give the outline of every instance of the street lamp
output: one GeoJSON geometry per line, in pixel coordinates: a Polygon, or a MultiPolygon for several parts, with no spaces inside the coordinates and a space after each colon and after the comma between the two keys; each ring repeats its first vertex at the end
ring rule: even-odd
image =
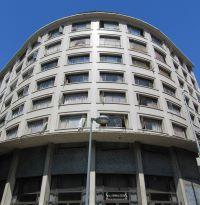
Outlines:
{"type": "Polygon", "coordinates": [[[90,127],[89,140],[88,157],[87,175],[86,188],[86,193],[85,204],[88,205],[89,205],[89,200],[90,184],[90,176],[91,160],[91,156],[92,140],[92,129],[93,123],[94,121],[99,124],[102,125],[106,125],[109,121],[109,117],[105,115],[102,115],[96,118],[91,118],[90,123],[90,127]]]}

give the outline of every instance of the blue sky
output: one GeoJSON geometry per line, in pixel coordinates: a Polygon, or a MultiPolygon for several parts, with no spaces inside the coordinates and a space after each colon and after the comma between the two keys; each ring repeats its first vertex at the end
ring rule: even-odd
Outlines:
{"type": "Polygon", "coordinates": [[[200,11],[199,13],[200,4],[200,0],[170,0],[166,1],[154,0],[95,0],[36,0],[32,1],[24,0],[2,0],[0,4],[0,24],[1,28],[0,37],[1,40],[0,45],[0,68],[3,68],[4,66],[14,54],[22,45],[25,40],[35,31],[46,24],[59,18],[80,12],[89,11],[110,11],[124,14],[139,18],[157,27],[163,32],[182,50],[185,55],[191,59],[195,66],[195,73],[200,85],[200,54],[199,50],[200,44],[200,11]]]}

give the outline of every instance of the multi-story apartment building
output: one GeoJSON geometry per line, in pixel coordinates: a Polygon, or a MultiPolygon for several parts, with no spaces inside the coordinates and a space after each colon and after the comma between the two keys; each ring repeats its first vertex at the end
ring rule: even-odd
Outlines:
{"type": "Polygon", "coordinates": [[[62,204],[73,205],[84,204],[85,199],[88,146],[90,119],[105,115],[110,119],[106,125],[93,124],[93,135],[91,159],[89,205],[129,205],[138,204],[145,205],[149,204],[153,205],[195,205],[200,204],[200,182],[197,162],[198,150],[197,142],[200,131],[200,94],[193,70],[193,64],[172,42],[169,38],[156,28],[140,20],[120,14],[100,12],[92,12],[75,15],[60,19],[45,26],[33,34],[2,70],[0,75],[0,196],[2,205],[33,204],[62,204]]]}

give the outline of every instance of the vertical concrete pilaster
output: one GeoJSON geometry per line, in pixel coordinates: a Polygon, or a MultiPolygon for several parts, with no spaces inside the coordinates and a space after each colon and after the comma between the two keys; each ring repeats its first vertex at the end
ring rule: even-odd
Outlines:
{"type": "Polygon", "coordinates": [[[175,150],[172,148],[170,148],[170,153],[173,167],[174,173],[174,177],[176,192],[178,198],[179,204],[184,205],[190,205],[187,203],[187,199],[186,196],[184,183],[182,178],[181,173],[179,166],[178,161],[175,150]]]}
{"type": "Polygon", "coordinates": [[[41,188],[40,192],[39,205],[42,205],[47,204],[48,199],[49,197],[50,191],[51,175],[51,168],[53,156],[54,145],[53,144],[49,144],[47,149],[45,161],[44,170],[42,180],[41,188]]]}
{"type": "Polygon", "coordinates": [[[19,154],[20,150],[16,150],[13,152],[13,156],[10,168],[8,175],[8,178],[5,186],[3,195],[1,203],[1,205],[9,205],[11,204],[13,192],[15,184],[15,177],[17,169],[19,157],[19,154]]]}
{"type": "Polygon", "coordinates": [[[144,177],[142,161],[141,148],[139,143],[135,143],[134,146],[135,153],[136,165],[137,168],[136,173],[137,192],[138,200],[138,204],[145,205],[147,205],[147,198],[145,185],[145,181],[144,177]]]}

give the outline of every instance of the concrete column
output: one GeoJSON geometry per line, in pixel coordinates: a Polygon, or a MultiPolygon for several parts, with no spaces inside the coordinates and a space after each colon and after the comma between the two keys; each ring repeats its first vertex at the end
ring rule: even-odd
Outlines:
{"type": "Polygon", "coordinates": [[[136,165],[137,168],[136,173],[137,192],[138,200],[138,204],[143,205],[147,205],[147,197],[146,193],[145,182],[143,170],[142,157],[141,152],[141,148],[139,143],[135,143],[134,146],[135,153],[136,165]]]}
{"type": "Polygon", "coordinates": [[[96,203],[95,204],[96,198],[96,188],[95,190],[96,184],[96,177],[95,166],[96,150],[96,146],[95,142],[93,142],[92,147],[91,163],[90,179],[90,188],[89,203],[91,205],[95,205],[96,203]]]}
{"type": "Polygon", "coordinates": [[[49,144],[47,149],[45,161],[44,170],[42,180],[40,195],[39,201],[39,205],[43,205],[47,204],[47,202],[49,198],[50,191],[51,175],[51,168],[53,156],[54,145],[53,144],[49,144]]]}
{"type": "Polygon", "coordinates": [[[1,203],[1,205],[9,205],[11,204],[13,192],[15,184],[15,177],[17,169],[19,157],[19,152],[20,152],[19,150],[15,150],[13,153],[13,156],[10,168],[8,175],[8,178],[5,186],[3,195],[1,203]]]}
{"type": "Polygon", "coordinates": [[[174,173],[174,177],[176,192],[178,199],[180,205],[190,205],[187,202],[187,200],[185,190],[184,183],[182,178],[181,173],[179,166],[178,161],[175,150],[173,149],[175,148],[170,148],[170,153],[173,167],[174,173]]]}

